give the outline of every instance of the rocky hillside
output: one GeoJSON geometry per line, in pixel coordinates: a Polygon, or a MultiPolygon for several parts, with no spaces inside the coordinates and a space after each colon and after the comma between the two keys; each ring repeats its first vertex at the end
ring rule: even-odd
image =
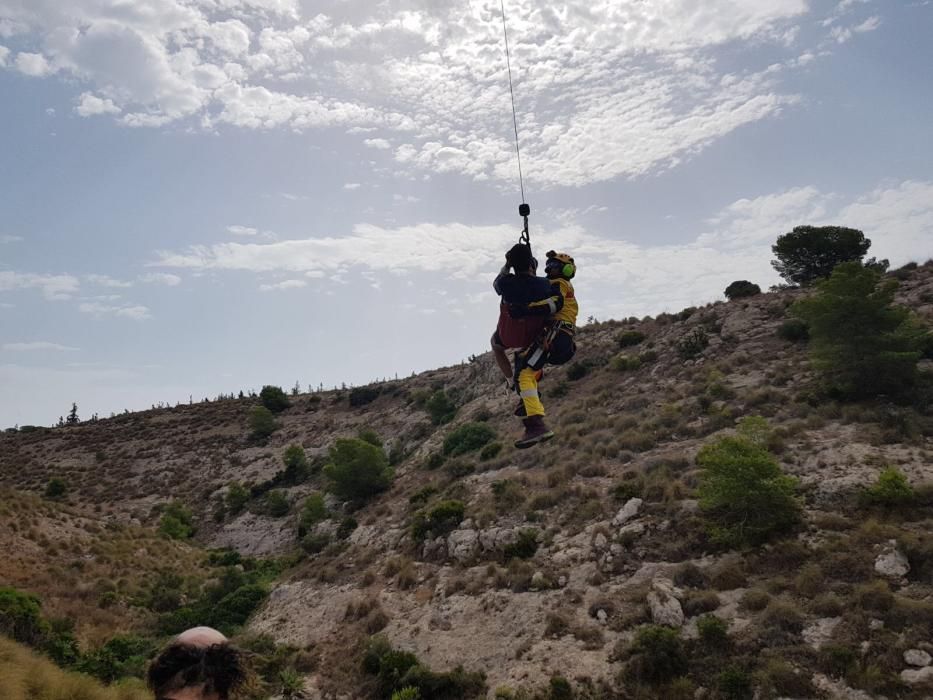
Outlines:
{"type": "MultiPolygon", "coordinates": [[[[591,324],[580,332],[576,362],[547,372],[541,391],[557,439],[529,451],[511,448],[520,426],[490,356],[402,380],[364,388],[299,395],[277,416],[278,428],[263,442],[250,435],[249,419],[259,399],[232,399],[124,415],[71,427],[0,434],[0,485],[19,493],[42,494],[53,477],[65,483],[63,502],[24,521],[0,505],[4,547],[17,553],[16,575],[0,568],[0,580],[43,594],[58,609],[78,615],[67,592],[42,578],[81,555],[93,568],[107,561],[102,549],[73,544],[90,521],[122,533],[157,524],[165,504],[178,500],[194,513],[197,544],[288,562],[265,604],[249,621],[249,630],[306,650],[314,659],[303,672],[308,697],[356,697],[375,692],[376,678],[360,669],[368,638],[376,632],[435,671],[483,672],[490,697],[658,697],[852,697],[933,698],[933,411],[930,406],[823,401],[808,362],[807,345],[786,328],[787,308],[802,292],[784,291],[649,318],[591,324]],[[786,473],[798,478],[804,522],[788,536],[758,547],[731,550],[712,541],[697,502],[697,451],[754,414],[768,419],[767,445],[786,473]],[[321,468],[336,439],[361,436],[382,445],[395,469],[391,487],[360,506],[342,502],[327,492],[329,481],[321,468]],[[665,689],[632,672],[644,644],[637,631],[650,622],[678,630],[687,665],[665,689]],[[860,496],[888,466],[906,476],[915,494],[909,507],[883,509],[860,496]],[[310,460],[309,478],[283,479],[283,454],[290,445],[300,445],[310,460]],[[232,507],[231,488],[246,487],[245,505],[232,507]]],[[[933,264],[900,271],[899,301],[933,326],[933,264]]],[[[141,556],[182,563],[187,545],[161,539],[141,556]]],[[[131,596],[116,588],[117,607],[132,617],[131,596]]]]}

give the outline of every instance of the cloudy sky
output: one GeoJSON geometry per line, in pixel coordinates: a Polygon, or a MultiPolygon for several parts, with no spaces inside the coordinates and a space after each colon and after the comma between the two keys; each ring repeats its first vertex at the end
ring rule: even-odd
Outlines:
{"type": "MultiPolygon", "coordinates": [[[[254,387],[356,383],[454,363],[485,350],[498,311],[490,281],[520,229],[519,194],[499,0],[0,0],[0,426],[54,423],[76,400],[82,417],[254,387]]],[[[716,299],[735,278],[773,285],[769,246],[793,225],[831,223],[862,228],[874,243],[871,253],[897,264],[933,257],[933,44],[933,1],[920,0],[507,0],[526,195],[533,208],[532,234],[537,250],[565,249],[577,258],[582,320],[654,314],[716,299]]]]}

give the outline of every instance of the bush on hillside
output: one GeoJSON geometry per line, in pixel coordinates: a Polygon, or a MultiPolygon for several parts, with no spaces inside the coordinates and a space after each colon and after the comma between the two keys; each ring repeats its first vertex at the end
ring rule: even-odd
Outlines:
{"type": "Polygon", "coordinates": [[[38,598],[9,587],[0,587],[0,633],[17,641],[37,648],[44,642],[49,631],[49,626],[42,616],[40,604],[38,598]]]}
{"type": "Polygon", "coordinates": [[[263,406],[256,406],[251,409],[249,416],[249,425],[251,432],[251,439],[258,441],[264,441],[279,427],[271,411],[263,406]]]}
{"type": "Polygon", "coordinates": [[[299,537],[304,537],[310,530],[313,526],[329,517],[329,513],[326,507],[323,495],[319,493],[313,493],[306,498],[300,514],[298,529],[298,533],[299,537]]]}
{"type": "Polygon", "coordinates": [[[701,449],[696,460],[701,469],[699,488],[700,505],[710,524],[710,533],[714,540],[728,546],[738,546],[761,543],[775,535],[787,532],[799,521],[800,505],[794,495],[796,480],[784,474],[771,454],[750,439],[739,436],[721,438],[701,449]]]}
{"type": "Polygon", "coordinates": [[[234,481],[229,484],[224,500],[227,508],[231,515],[236,515],[242,511],[250,497],[250,493],[241,483],[234,481]]]}
{"type": "Polygon", "coordinates": [[[761,293],[761,289],[758,285],[745,280],[739,280],[733,282],[724,290],[724,294],[730,301],[736,299],[749,297],[757,295],[761,293]]]}
{"type": "Polygon", "coordinates": [[[637,356],[633,356],[621,353],[612,358],[610,362],[610,368],[615,371],[622,372],[638,370],[642,365],[641,359],[637,356]]]}
{"type": "Polygon", "coordinates": [[[836,268],[828,279],[820,282],[815,294],[794,304],[791,312],[809,324],[811,357],[830,393],[844,399],[866,398],[883,394],[895,396],[906,394],[915,387],[921,343],[924,333],[907,309],[893,304],[897,283],[892,280],[882,281],[879,273],[855,263],[843,263],[836,268]]]}
{"type": "Polygon", "coordinates": [[[777,335],[781,338],[789,342],[806,342],[809,338],[809,328],[806,322],[801,319],[789,319],[781,324],[777,330],[777,335]]]}
{"type": "Polygon", "coordinates": [[[337,440],[334,446],[330,448],[330,463],[325,466],[324,474],[331,481],[332,489],[337,496],[346,500],[363,500],[389,488],[392,477],[392,471],[388,464],[387,457],[382,449],[359,439],[350,438],[337,440]]]}
{"type": "Polygon", "coordinates": [[[279,413],[290,407],[290,403],[286,394],[281,387],[266,385],[261,390],[259,397],[263,407],[274,413],[279,413]]]}
{"type": "Polygon", "coordinates": [[[456,415],[458,409],[456,405],[448,394],[445,391],[439,390],[433,393],[426,401],[424,406],[431,420],[434,425],[441,425],[451,422],[456,415]]]}
{"type": "Polygon", "coordinates": [[[412,523],[412,536],[417,540],[424,540],[429,533],[434,537],[445,535],[456,528],[464,518],[465,508],[463,502],[456,500],[447,500],[439,503],[427,511],[420,511],[415,514],[412,523]]]}
{"type": "Polygon", "coordinates": [[[193,536],[196,530],[193,518],[193,514],[180,501],[175,501],[163,506],[158,531],[172,539],[188,539],[193,536]]]}
{"type": "Polygon", "coordinates": [[[878,506],[886,508],[897,508],[912,505],[916,499],[916,493],[903,473],[896,468],[888,466],[882,471],[873,485],[862,490],[859,496],[860,503],[865,506],[878,506]]]}
{"type": "Polygon", "coordinates": [[[265,514],[271,517],[276,518],[283,517],[289,513],[290,509],[290,504],[284,492],[277,490],[271,490],[265,496],[262,509],[265,514]]]}
{"type": "Polygon", "coordinates": [[[379,448],[383,448],[384,444],[380,435],[373,430],[368,428],[366,429],[360,430],[357,436],[359,439],[369,443],[379,448]]]}
{"type": "Polygon", "coordinates": [[[417,691],[413,697],[430,698],[440,700],[468,700],[485,694],[486,689],[485,676],[480,672],[466,672],[461,666],[444,673],[436,673],[424,666],[414,654],[394,649],[385,637],[378,636],[372,638],[363,658],[363,669],[367,674],[375,676],[378,698],[389,700],[395,693],[417,691]]]}
{"type": "Polygon", "coordinates": [[[701,327],[697,327],[687,334],[681,337],[675,344],[678,353],[682,359],[692,359],[700,355],[709,345],[709,339],[705,330],[701,327]]]}
{"type": "Polygon", "coordinates": [[[83,655],[75,665],[75,670],[88,674],[108,684],[126,677],[140,677],[144,675],[148,659],[155,650],[155,644],[152,640],[132,635],[120,635],[110,639],[103,645],[83,655]]]}
{"type": "Polygon", "coordinates": [[[636,632],[635,638],[629,648],[629,652],[632,656],[626,667],[625,674],[632,681],[654,685],[660,685],[686,674],[688,667],[688,660],[677,631],[666,627],[654,625],[645,625],[636,632]]]}
{"type": "Polygon", "coordinates": [[[305,482],[311,476],[311,469],[309,461],[303,448],[299,445],[293,444],[286,449],[283,455],[283,461],[285,469],[281,476],[280,484],[284,485],[298,485],[305,482]]]}
{"type": "Polygon", "coordinates": [[[568,365],[567,372],[567,378],[571,381],[577,381],[583,378],[589,373],[590,367],[588,363],[581,361],[576,361],[568,365]]]}
{"type": "Polygon", "coordinates": [[[639,344],[646,339],[646,335],[642,332],[631,329],[627,329],[619,333],[616,338],[620,348],[625,348],[634,346],[639,344]]]}
{"type": "Polygon", "coordinates": [[[57,477],[53,477],[48,482],[44,492],[44,497],[51,499],[58,499],[63,497],[67,492],[67,487],[66,482],[62,479],[57,477]]]}
{"type": "Polygon", "coordinates": [[[520,530],[517,540],[513,543],[506,546],[503,551],[504,557],[507,561],[513,559],[529,559],[533,557],[537,551],[539,545],[538,538],[538,530],[531,528],[520,530]]]}
{"type": "Polygon", "coordinates": [[[481,449],[496,438],[496,433],[488,424],[472,422],[461,425],[448,435],[443,444],[443,454],[449,456],[455,456],[481,449]]]}
{"type": "Polygon", "coordinates": [[[355,387],[349,391],[349,405],[352,407],[360,407],[368,404],[374,401],[381,395],[381,389],[377,386],[365,386],[361,387],[355,387]]]}
{"type": "Polygon", "coordinates": [[[845,227],[829,226],[820,227],[806,226],[797,226],[789,233],[779,236],[772,250],[777,259],[772,261],[773,268],[790,284],[805,286],[819,279],[829,277],[838,264],[853,261],[860,265],[871,244],[861,231],[845,227]]]}

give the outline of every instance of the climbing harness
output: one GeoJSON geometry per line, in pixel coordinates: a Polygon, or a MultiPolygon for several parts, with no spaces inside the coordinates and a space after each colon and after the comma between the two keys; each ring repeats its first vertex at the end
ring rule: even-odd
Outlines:
{"type": "Polygon", "coordinates": [[[514,132],[519,174],[521,198],[522,202],[519,208],[519,214],[523,219],[523,230],[519,242],[531,247],[528,220],[531,210],[530,205],[526,203],[520,152],[518,128],[511,68],[510,55],[507,27],[507,23],[504,0],[500,0],[506,52],[514,132]]]}

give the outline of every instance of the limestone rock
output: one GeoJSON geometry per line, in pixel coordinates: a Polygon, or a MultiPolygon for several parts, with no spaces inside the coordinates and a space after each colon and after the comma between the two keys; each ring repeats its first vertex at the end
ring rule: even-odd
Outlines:
{"type": "Polygon", "coordinates": [[[901,672],[900,677],[904,682],[913,685],[917,685],[933,683],[933,666],[928,666],[920,669],[908,669],[901,672]]]}
{"type": "Polygon", "coordinates": [[[904,652],[903,657],[905,663],[911,666],[924,667],[930,666],[933,661],[933,657],[928,653],[922,650],[916,649],[911,649],[904,652]]]}
{"type": "Polygon", "coordinates": [[[597,533],[593,541],[593,545],[596,550],[600,551],[605,549],[608,543],[608,541],[605,535],[601,533],[597,533]]]}
{"type": "Polygon", "coordinates": [[[643,500],[639,498],[632,498],[624,504],[615,517],[612,522],[616,527],[623,525],[637,515],[642,504],[643,504],[643,500]]]}
{"type": "Polygon", "coordinates": [[[818,650],[831,640],[833,633],[843,619],[840,616],[833,618],[822,618],[815,621],[804,629],[802,633],[803,639],[813,648],[818,650]]]}
{"type": "Polygon", "coordinates": [[[479,535],[476,530],[468,529],[462,529],[451,532],[447,539],[447,547],[448,555],[461,563],[469,561],[477,554],[480,548],[480,544],[479,535]]]}
{"type": "Polygon", "coordinates": [[[910,569],[909,563],[906,556],[897,549],[897,544],[895,540],[891,540],[886,548],[876,559],[874,566],[875,570],[881,575],[892,578],[901,578],[905,576],[909,573],[910,569]]]}
{"type": "Polygon", "coordinates": [[[680,602],[676,596],[676,589],[672,581],[668,579],[656,579],[652,584],[652,589],[647,596],[647,600],[654,623],[671,627],[678,628],[684,624],[685,616],[680,602]]]}

